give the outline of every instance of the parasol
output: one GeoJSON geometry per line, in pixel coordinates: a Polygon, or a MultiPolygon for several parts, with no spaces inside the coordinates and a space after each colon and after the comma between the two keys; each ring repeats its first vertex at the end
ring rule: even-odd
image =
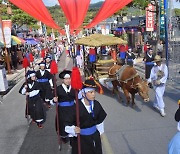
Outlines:
{"type": "Polygon", "coordinates": [[[16,36],[11,36],[12,40],[12,42],[15,42],[17,44],[24,44],[25,42],[26,41],[16,36]]]}
{"type": "Polygon", "coordinates": [[[127,42],[120,38],[111,36],[109,35],[96,34],[92,34],[92,35],[85,37],[82,38],[75,41],[75,44],[90,46],[96,47],[99,46],[113,45],[122,44],[127,44],[127,42]]]}
{"type": "Polygon", "coordinates": [[[27,38],[26,40],[25,38],[26,44],[31,45],[35,45],[39,43],[33,38],[27,38]]]}

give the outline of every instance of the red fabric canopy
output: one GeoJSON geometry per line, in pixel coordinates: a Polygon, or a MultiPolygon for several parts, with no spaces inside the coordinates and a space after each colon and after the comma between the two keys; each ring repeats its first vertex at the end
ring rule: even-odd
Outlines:
{"type": "Polygon", "coordinates": [[[68,21],[68,23],[70,26],[70,28],[71,32],[75,30],[76,29],[77,29],[81,26],[83,22],[89,6],[90,4],[90,0],[82,0],[84,1],[80,0],[58,0],[63,11],[68,21]]]}
{"type": "Polygon", "coordinates": [[[43,0],[8,0],[12,3],[30,15],[38,20],[42,21],[43,23],[52,28],[57,29],[62,33],[63,33],[65,32],[59,29],[61,29],[54,21],[49,13],[47,9],[42,1],[43,0]]]}
{"type": "Polygon", "coordinates": [[[103,4],[101,8],[95,17],[90,24],[87,25],[86,28],[90,28],[94,26],[103,20],[109,17],[119,10],[121,9],[132,1],[133,0],[105,0],[105,2],[103,4]]]}

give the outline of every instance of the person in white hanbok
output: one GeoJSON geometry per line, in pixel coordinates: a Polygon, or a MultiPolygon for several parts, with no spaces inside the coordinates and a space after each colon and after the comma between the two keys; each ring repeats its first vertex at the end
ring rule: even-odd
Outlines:
{"type": "Polygon", "coordinates": [[[153,105],[154,108],[160,111],[161,116],[163,116],[163,118],[166,114],[164,110],[165,106],[165,104],[163,100],[163,97],[165,89],[167,79],[168,75],[168,69],[166,65],[167,64],[163,64],[162,61],[161,57],[158,55],[156,55],[154,59],[154,62],[157,64],[151,69],[150,78],[148,80],[149,83],[152,83],[153,87],[155,91],[155,99],[153,105]]]}

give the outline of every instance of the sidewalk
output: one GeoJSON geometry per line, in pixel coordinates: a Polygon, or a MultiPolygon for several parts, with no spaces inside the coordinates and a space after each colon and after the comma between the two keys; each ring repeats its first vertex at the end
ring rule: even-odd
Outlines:
{"type": "MultiPolygon", "coordinates": [[[[4,95],[2,95],[2,97],[8,94],[7,93],[9,93],[14,86],[22,79],[25,77],[25,71],[23,67],[21,66],[23,65],[20,65],[18,70],[17,71],[13,71],[12,69],[12,74],[6,74],[6,76],[8,83],[9,88],[8,88],[7,92],[6,91],[4,95]]],[[[42,59],[38,59],[36,60],[35,61],[35,67],[36,69],[37,65],[41,60],[42,59]]]]}

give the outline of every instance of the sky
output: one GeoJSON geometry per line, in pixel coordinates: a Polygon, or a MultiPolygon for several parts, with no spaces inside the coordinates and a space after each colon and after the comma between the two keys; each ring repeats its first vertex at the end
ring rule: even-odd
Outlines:
{"type": "Polygon", "coordinates": [[[180,10],[180,2],[175,2],[177,1],[173,0],[174,2],[173,1],[174,5],[174,8],[179,8],[180,10]]]}
{"type": "MultiPolygon", "coordinates": [[[[58,0],[43,0],[43,2],[44,2],[46,6],[53,6],[57,4],[58,4],[58,0]]],[[[103,0],[91,0],[91,3],[95,3],[101,1],[105,1],[103,0]]],[[[82,1],[83,1],[84,0],[82,0],[82,1]]]]}
{"type": "MultiPolygon", "coordinates": [[[[58,0],[57,0],[43,0],[43,2],[44,2],[46,6],[53,6],[60,3],[58,3],[58,0]]],[[[176,0],[172,0],[173,2],[174,8],[179,8],[180,10],[180,2],[176,2],[176,0]]],[[[95,3],[101,1],[105,1],[103,0],[91,0],[91,3],[95,3]]],[[[82,1],[83,1],[84,0],[82,0],[82,1]]]]}

